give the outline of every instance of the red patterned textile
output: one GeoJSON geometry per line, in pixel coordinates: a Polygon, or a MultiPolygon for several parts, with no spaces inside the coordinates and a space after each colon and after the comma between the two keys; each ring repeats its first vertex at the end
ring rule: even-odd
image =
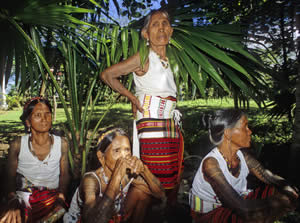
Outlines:
{"type": "MultiPolygon", "coordinates": [[[[205,214],[200,214],[192,210],[191,209],[191,214],[195,222],[208,223],[243,223],[244,221],[239,216],[234,213],[232,209],[227,208],[223,207],[219,207],[205,214]]],[[[269,197],[273,195],[274,193],[274,187],[272,186],[267,185],[264,187],[260,187],[255,190],[247,195],[245,199],[253,200],[258,199],[264,199],[269,197]]]]}
{"type": "Polygon", "coordinates": [[[31,206],[31,208],[29,207],[24,209],[25,215],[29,220],[29,222],[36,222],[42,218],[46,216],[54,209],[56,200],[58,195],[58,193],[56,189],[47,189],[41,190],[37,188],[28,188],[32,193],[29,198],[29,202],[31,206]]]}
{"type": "Polygon", "coordinates": [[[182,170],[183,166],[183,138],[179,129],[175,124],[174,119],[161,119],[145,118],[138,121],[137,124],[138,134],[146,133],[150,137],[152,133],[154,137],[143,138],[139,138],[140,142],[141,160],[147,165],[149,169],[160,181],[162,185],[165,189],[171,189],[175,187],[179,180],[180,174],[182,170]],[[158,133],[162,134],[165,137],[155,137],[158,133]]]}

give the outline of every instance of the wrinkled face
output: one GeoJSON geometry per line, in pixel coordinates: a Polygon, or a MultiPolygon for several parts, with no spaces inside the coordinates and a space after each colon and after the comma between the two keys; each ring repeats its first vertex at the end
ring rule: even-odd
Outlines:
{"type": "Polygon", "coordinates": [[[167,45],[171,36],[173,32],[173,30],[167,17],[163,13],[159,12],[157,12],[151,16],[150,22],[147,31],[144,32],[143,35],[145,39],[149,39],[151,47],[152,46],[163,46],[167,45]]]}
{"type": "Polygon", "coordinates": [[[248,120],[246,116],[242,116],[242,117],[237,124],[237,126],[232,129],[231,130],[231,143],[235,145],[240,148],[245,148],[250,147],[251,140],[251,136],[252,132],[249,128],[248,125],[248,120]]]}
{"type": "Polygon", "coordinates": [[[27,120],[26,123],[28,127],[30,126],[32,131],[41,132],[47,132],[50,130],[52,123],[52,115],[47,105],[43,103],[39,103],[37,104],[36,104],[30,116],[27,120]]]}
{"type": "Polygon", "coordinates": [[[120,158],[130,157],[131,155],[131,146],[128,137],[120,135],[117,135],[113,140],[111,144],[109,145],[104,154],[105,162],[106,166],[111,170],[113,170],[115,166],[117,160],[120,158]]]}

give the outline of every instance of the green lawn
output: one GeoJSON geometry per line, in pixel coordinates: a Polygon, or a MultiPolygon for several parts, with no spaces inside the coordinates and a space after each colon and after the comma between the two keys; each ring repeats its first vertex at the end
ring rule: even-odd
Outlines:
{"type": "MultiPolygon", "coordinates": [[[[201,99],[197,100],[189,101],[182,101],[178,102],[178,109],[182,112],[183,126],[186,146],[188,147],[194,144],[200,136],[206,133],[206,129],[203,128],[202,121],[202,115],[216,109],[233,107],[233,99],[211,99],[207,100],[201,99]]],[[[262,144],[277,143],[282,144],[290,141],[292,132],[291,129],[291,125],[286,118],[276,119],[277,118],[270,119],[264,111],[258,109],[257,105],[252,100],[250,103],[250,109],[246,113],[248,114],[250,127],[253,132],[253,141],[262,144]]],[[[126,130],[130,133],[132,129],[132,122],[131,107],[129,103],[116,103],[111,109],[102,122],[100,127],[106,127],[112,125],[124,128],[126,130]]],[[[0,141],[5,142],[9,139],[9,135],[15,132],[22,133],[24,128],[19,118],[21,114],[21,110],[15,109],[17,110],[4,111],[0,111],[0,141]]],[[[107,105],[103,103],[97,106],[92,117],[92,126],[94,126],[98,120],[107,109],[107,105]]],[[[63,108],[59,108],[56,114],[56,118],[53,122],[53,127],[59,129],[62,123],[67,122],[63,108]]]]}

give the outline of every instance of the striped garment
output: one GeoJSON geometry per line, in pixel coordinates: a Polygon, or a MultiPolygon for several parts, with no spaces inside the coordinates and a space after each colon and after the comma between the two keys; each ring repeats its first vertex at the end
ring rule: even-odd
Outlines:
{"type": "Polygon", "coordinates": [[[138,112],[138,120],[136,124],[139,139],[141,160],[146,164],[151,172],[158,178],[165,189],[173,189],[178,183],[183,166],[183,138],[178,125],[173,117],[176,104],[176,99],[172,97],[164,98],[147,95],[143,95],[144,96],[139,98],[144,110],[143,114],[138,112]]]}
{"type": "Polygon", "coordinates": [[[42,218],[48,215],[55,207],[55,202],[57,198],[59,192],[55,189],[48,189],[44,188],[44,189],[32,187],[28,188],[28,191],[32,193],[29,197],[29,202],[31,207],[26,207],[25,206],[24,211],[26,218],[31,219],[32,222],[36,222],[42,218]]]}
{"type": "MultiPolygon", "coordinates": [[[[201,210],[201,206],[203,202],[201,199],[193,195],[192,201],[191,204],[191,215],[195,222],[208,223],[244,223],[243,219],[233,212],[233,210],[228,208],[222,207],[222,206],[215,209],[209,212],[204,214],[194,211],[196,207],[198,209],[196,210],[201,210]]],[[[246,196],[243,198],[246,199],[252,200],[257,199],[265,199],[272,196],[274,193],[274,187],[269,185],[265,185],[264,187],[260,187],[251,192],[246,196]]]]}

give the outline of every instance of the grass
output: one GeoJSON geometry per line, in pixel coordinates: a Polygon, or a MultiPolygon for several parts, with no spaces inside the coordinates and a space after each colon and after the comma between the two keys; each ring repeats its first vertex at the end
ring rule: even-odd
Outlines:
{"type": "MultiPolygon", "coordinates": [[[[189,147],[196,143],[199,138],[207,132],[202,122],[202,115],[209,113],[216,109],[233,107],[233,100],[228,98],[223,99],[211,99],[207,100],[201,99],[190,101],[182,101],[178,102],[178,108],[181,112],[183,116],[183,127],[185,135],[185,143],[187,147],[189,147]]],[[[250,103],[250,109],[246,111],[249,121],[249,125],[253,132],[253,142],[258,143],[263,145],[272,143],[281,144],[289,142],[292,136],[292,125],[286,118],[276,119],[270,119],[267,115],[265,111],[259,110],[258,106],[252,101],[250,103]]],[[[132,129],[132,120],[131,107],[129,103],[116,103],[111,109],[102,122],[100,127],[104,127],[112,125],[121,127],[125,129],[130,133],[132,129]]],[[[0,142],[7,142],[10,134],[14,132],[18,132],[21,133],[24,128],[19,118],[22,112],[19,108],[14,110],[4,111],[0,111],[0,142]]],[[[56,114],[56,118],[53,122],[53,128],[60,128],[61,124],[67,122],[63,108],[58,108],[56,114]]],[[[97,106],[92,116],[92,125],[93,127],[98,120],[106,110],[107,104],[103,103],[97,106]]]]}

